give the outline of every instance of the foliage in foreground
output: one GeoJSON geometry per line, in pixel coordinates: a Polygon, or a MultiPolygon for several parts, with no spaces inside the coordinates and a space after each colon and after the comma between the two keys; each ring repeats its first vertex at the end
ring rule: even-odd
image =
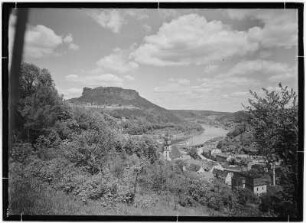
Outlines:
{"type": "Polygon", "coordinates": [[[250,105],[246,107],[251,116],[250,123],[252,127],[256,143],[259,149],[259,153],[265,157],[267,162],[267,168],[271,169],[274,162],[281,162],[280,169],[281,170],[280,183],[282,190],[274,193],[278,194],[280,206],[276,205],[272,208],[275,213],[280,216],[285,217],[289,215],[293,217],[298,216],[298,205],[299,195],[298,190],[300,182],[298,178],[298,164],[298,110],[297,95],[293,90],[279,84],[279,89],[271,91],[263,89],[264,95],[262,96],[255,92],[250,91],[253,98],[248,100],[250,105]]]}
{"type": "MultiPolygon", "coordinates": [[[[111,214],[151,213],[156,214],[180,213],[192,213],[199,216],[201,213],[185,211],[190,209],[210,211],[210,215],[243,216],[263,216],[262,212],[275,214],[288,213],[288,209],[282,209],[282,204],[275,210],[277,200],[274,195],[263,197],[266,205],[261,205],[259,209],[247,206],[248,201],[257,202],[252,195],[239,191],[233,191],[221,182],[216,180],[212,183],[183,171],[179,164],[164,162],[159,159],[159,146],[151,139],[147,137],[134,138],[121,134],[115,121],[108,114],[76,108],[67,107],[57,93],[50,75],[46,70],[42,70],[33,65],[24,64],[21,71],[21,87],[23,94],[19,106],[19,128],[15,130],[14,145],[9,149],[10,177],[10,201],[9,214],[71,214],[79,213],[90,214],[94,213],[111,214]],[[69,200],[65,204],[64,197],[69,200]],[[125,211],[118,211],[121,207],[125,211]],[[156,210],[151,212],[142,210],[156,210]],[[72,204],[75,199],[76,205],[72,204]]],[[[272,139],[271,146],[283,146],[296,145],[294,125],[295,107],[277,107],[278,113],[273,113],[274,103],[257,98],[259,104],[253,101],[249,111],[254,116],[253,124],[255,132],[263,129],[267,130],[263,136],[256,135],[257,139],[264,137],[272,139]],[[267,125],[258,125],[262,123],[260,114],[272,110],[267,114],[285,118],[283,123],[276,118],[272,125],[277,132],[284,134],[290,133],[288,142],[271,134],[267,125]],[[282,133],[279,125],[286,130],[282,133]]],[[[287,199],[289,203],[296,201],[289,196],[289,191],[284,185],[284,189],[274,193],[281,193],[280,204],[287,199]]],[[[296,168],[288,151],[284,167],[291,172],[296,168]]],[[[289,189],[295,188],[294,180],[286,182],[289,189]]],[[[269,97],[280,99],[273,94],[268,93],[269,97]]],[[[196,156],[196,151],[190,151],[196,156]]]]}

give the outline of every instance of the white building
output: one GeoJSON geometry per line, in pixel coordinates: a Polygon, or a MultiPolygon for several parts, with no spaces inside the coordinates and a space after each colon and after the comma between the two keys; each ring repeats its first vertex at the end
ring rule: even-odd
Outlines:
{"type": "Polygon", "coordinates": [[[166,159],[164,160],[171,161],[170,154],[170,146],[164,146],[163,157],[166,159]]]}

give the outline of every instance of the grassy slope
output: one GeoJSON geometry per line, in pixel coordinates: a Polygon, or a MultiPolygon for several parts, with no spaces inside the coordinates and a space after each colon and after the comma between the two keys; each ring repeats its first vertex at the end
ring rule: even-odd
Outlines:
{"type": "Polygon", "coordinates": [[[129,205],[121,203],[111,204],[103,207],[99,201],[89,201],[85,203],[79,199],[72,195],[67,194],[61,191],[57,191],[51,187],[46,183],[41,182],[35,179],[27,180],[13,174],[9,193],[11,198],[10,201],[9,214],[18,215],[22,214],[27,215],[150,215],[173,216],[181,215],[182,216],[209,216],[209,210],[205,207],[198,207],[194,208],[183,207],[179,205],[175,206],[173,197],[162,195],[139,193],[136,196],[134,205],[129,205]],[[146,201],[153,198],[155,201],[153,206],[151,201],[146,203],[146,201]]]}

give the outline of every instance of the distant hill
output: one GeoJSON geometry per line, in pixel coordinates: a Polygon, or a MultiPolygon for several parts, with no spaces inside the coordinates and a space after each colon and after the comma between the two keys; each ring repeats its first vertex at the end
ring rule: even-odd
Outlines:
{"type": "Polygon", "coordinates": [[[197,119],[206,118],[210,116],[213,116],[218,117],[231,115],[233,113],[227,112],[222,112],[207,110],[171,110],[174,114],[182,118],[186,119],[199,118],[197,119]]]}
{"type": "Polygon", "coordinates": [[[203,124],[214,125],[220,126],[221,127],[225,127],[228,123],[226,122],[228,118],[230,118],[233,114],[234,113],[226,112],[222,112],[207,110],[172,110],[173,113],[177,116],[186,121],[191,121],[203,124]]]}
{"type": "Polygon", "coordinates": [[[198,123],[208,124],[211,125],[215,125],[229,129],[233,129],[236,125],[241,123],[248,119],[248,115],[245,111],[229,112],[225,112],[206,110],[171,110],[175,115],[186,121],[195,121],[198,123]]]}
{"type": "Polygon", "coordinates": [[[233,123],[233,127],[231,131],[229,131],[226,137],[218,143],[217,147],[223,151],[224,152],[244,153],[251,154],[256,154],[258,149],[255,144],[253,135],[249,121],[250,116],[247,112],[243,111],[238,111],[229,116],[226,117],[222,117],[217,121],[221,122],[226,123],[228,124],[233,123]]]}
{"type": "Polygon", "coordinates": [[[225,122],[230,122],[239,123],[243,122],[249,118],[249,114],[247,112],[243,111],[239,111],[232,113],[228,113],[221,115],[217,118],[218,121],[225,122]]]}
{"type": "Polygon", "coordinates": [[[82,96],[78,98],[73,98],[68,100],[69,103],[91,107],[89,106],[104,108],[114,115],[129,118],[134,118],[134,117],[147,119],[151,122],[162,123],[162,122],[171,123],[180,123],[183,121],[170,111],[167,110],[157,105],[152,103],[139,95],[137,91],[129,89],[125,89],[117,87],[105,87],[89,88],[85,87],[83,90],[82,96]]]}

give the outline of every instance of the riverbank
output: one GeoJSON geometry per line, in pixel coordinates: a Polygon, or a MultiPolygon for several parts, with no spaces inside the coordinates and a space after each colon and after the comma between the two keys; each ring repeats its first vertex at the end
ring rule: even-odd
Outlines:
{"type": "Polygon", "coordinates": [[[218,137],[225,137],[228,132],[228,130],[226,130],[220,127],[217,127],[205,124],[202,124],[202,126],[205,130],[200,134],[199,135],[195,135],[186,140],[186,145],[191,146],[202,144],[211,139],[218,137]]]}
{"type": "Polygon", "coordinates": [[[172,140],[172,145],[181,146],[185,145],[186,146],[193,146],[205,143],[207,141],[217,137],[225,137],[228,132],[229,131],[225,129],[220,127],[217,127],[205,124],[202,124],[202,128],[204,129],[202,132],[194,134],[189,136],[183,137],[179,139],[172,140]]]}
{"type": "MultiPolygon", "coordinates": [[[[202,128],[205,130],[199,134],[196,134],[178,142],[173,143],[170,147],[172,155],[171,158],[177,158],[181,156],[177,155],[177,151],[172,151],[173,149],[174,148],[179,151],[179,153],[185,157],[185,159],[194,159],[188,155],[188,151],[185,151],[184,147],[188,147],[202,144],[212,139],[219,137],[225,137],[228,132],[229,131],[222,128],[209,125],[205,124],[202,124],[202,128]]],[[[203,151],[203,148],[197,148],[197,153],[202,160],[208,160],[207,158],[202,155],[203,151]]]]}

